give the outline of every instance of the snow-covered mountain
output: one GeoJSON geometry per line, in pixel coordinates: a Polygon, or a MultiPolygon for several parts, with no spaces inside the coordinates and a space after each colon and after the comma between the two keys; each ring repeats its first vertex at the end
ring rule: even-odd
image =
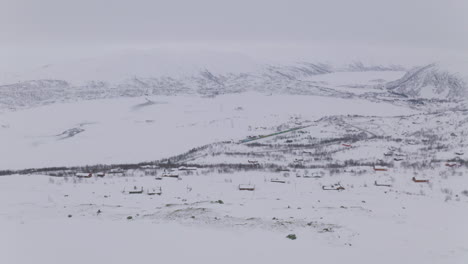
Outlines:
{"type": "Polygon", "coordinates": [[[201,51],[193,52],[191,51],[163,49],[155,49],[153,50],[126,50],[109,52],[101,55],[69,60],[51,62],[11,74],[5,76],[0,80],[1,84],[8,84],[33,80],[45,79],[46,80],[64,80],[76,86],[82,86],[91,81],[100,81],[112,84],[117,84],[134,77],[143,78],[155,78],[164,76],[168,76],[176,78],[193,75],[206,68],[217,74],[248,72],[256,71],[261,63],[255,59],[243,54],[232,52],[201,51]]]}
{"type": "Polygon", "coordinates": [[[404,67],[400,65],[380,65],[364,64],[364,63],[360,61],[356,61],[344,67],[344,70],[349,71],[405,71],[404,67]]]}
{"type": "Polygon", "coordinates": [[[411,98],[436,99],[463,100],[467,98],[468,92],[468,64],[464,63],[455,64],[443,63],[434,63],[422,67],[418,67],[411,70],[400,79],[387,83],[386,88],[393,93],[405,96],[411,98]]]}
{"type": "Polygon", "coordinates": [[[403,67],[396,65],[381,65],[358,61],[337,61],[331,62],[299,60],[299,62],[252,57],[253,56],[238,52],[207,50],[183,50],[179,48],[154,48],[156,49],[142,50],[134,49],[130,50],[110,51],[104,54],[61,61],[50,61],[37,66],[19,70],[8,69],[0,71],[0,85],[4,85],[35,80],[62,80],[68,82],[74,86],[80,86],[87,85],[90,81],[108,83],[115,86],[135,77],[141,79],[169,77],[177,79],[197,75],[201,72],[207,70],[214,75],[235,75],[249,73],[253,73],[258,75],[277,76],[290,79],[339,71],[402,71],[403,67]]]}
{"type": "MultiPolygon", "coordinates": [[[[58,102],[76,101],[94,99],[156,95],[195,95],[210,96],[251,91],[266,93],[302,94],[347,97],[352,95],[350,86],[363,88],[363,83],[349,83],[362,79],[362,73],[369,72],[364,79],[390,81],[400,77],[403,73],[403,68],[399,66],[367,65],[361,62],[355,62],[351,64],[333,65],[329,63],[299,62],[290,63],[266,61],[259,61],[243,54],[203,52],[138,52],[126,52],[64,63],[47,65],[32,70],[19,73],[10,78],[4,79],[0,88],[0,108],[10,108],[27,107],[58,102]],[[337,74],[336,78],[321,78],[321,76],[337,74]],[[341,73],[355,73],[356,76],[345,76],[341,73]],[[345,84],[349,88],[342,88],[345,84]]],[[[369,82],[367,85],[372,88],[373,84],[369,82]]]]}

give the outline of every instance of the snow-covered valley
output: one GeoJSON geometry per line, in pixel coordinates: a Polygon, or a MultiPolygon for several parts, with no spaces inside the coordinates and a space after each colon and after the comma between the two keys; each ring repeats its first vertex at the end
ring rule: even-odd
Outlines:
{"type": "Polygon", "coordinates": [[[468,106],[464,97],[463,81],[454,82],[451,73],[424,69],[406,72],[400,67],[349,65],[345,68],[303,63],[298,66],[270,67],[254,74],[198,72],[196,76],[167,79],[163,77],[133,78],[133,84],[127,83],[77,86],[68,81],[35,80],[1,86],[0,117],[0,227],[0,246],[6,253],[0,256],[0,263],[124,263],[159,261],[174,263],[196,262],[215,263],[274,263],[319,261],[326,263],[465,263],[468,258],[468,211],[467,156],[468,106]]]}
{"type": "Polygon", "coordinates": [[[178,154],[199,146],[215,142],[232,140],[239,141],[254,133],[257,127],[265,127],[264,133],[275,132],[278,126],[287,123],[294,117],[312,121],[331,115],[364,115],[387,116],[413,114],[419,111],[405,108],[387,103],[377,103],[360,99],[350,100],[338,98],[314,96],[280,95],[267,96],[255,93],[227,95],[212,98],[203,98],[194,96],[146,97],[95,100],[73,103],[55,104],[19,111],[0,114],[0,142],[3,147],[0,151],[1,162],[0,169],[19,169],[45,167],[124,163],[133,163],[157,160],[178,154]]]}

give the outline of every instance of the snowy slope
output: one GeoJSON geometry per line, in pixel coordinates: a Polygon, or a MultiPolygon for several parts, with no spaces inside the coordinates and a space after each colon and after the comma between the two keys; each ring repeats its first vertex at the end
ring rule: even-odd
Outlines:
{"type": "MultiPolygon", "coordinates": [[[[78,179],[73,177],[50,177],[42,175],[17,175],[0,177],[0,232],[0,247],[5,250],[0,256],[0,263],[111,263],[121,264],[147,262],[151,260],[174,263],[290,263],[310,263],[311,259],[323,263],[391,263],[464,264],[468,256],[466,224],[468,196],[462,194],[464,178],[459,176],[441,177],[436,173],[430,174],[431,184],[411,182],[412,170],[397,169],[382,175],[374,172],[359,175],[348,172],[330,175],[318,180],[283,176],[267,172],[211,173],[202,171],[182,175],[180,180],[168,179],[157,181],[152,177],[129,171],[126,176],[107,176],[103,178],[78,179]],[[124,190],[131,190],[133,186],[162,187],[162,195],[130,194],[124,190]],[[325,191],[320,187],[339,181],[345,187],[345,191],[325,191]],[[374,186],[374,179],[394,178],[392,187],[374,186]],[[252,192],[239,191],[236,185],[250,182],[258,188],[252,192]],[[278,176],[287,183],[270,183],[269,179],[278,176]],[[297,240],[286,239],[287,234],[296,234],[297,240]],[[445,195],[453,198],[444,201],[445,195]]],[[[445,169],[437,167],[437,172],[445,169]]]]}

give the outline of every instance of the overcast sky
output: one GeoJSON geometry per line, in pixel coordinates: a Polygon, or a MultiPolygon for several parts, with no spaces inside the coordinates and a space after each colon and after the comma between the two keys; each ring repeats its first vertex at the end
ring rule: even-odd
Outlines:
{"type": "Polygon", "coordinates": [[[98,50],[122,47],[151,47],[161,45],[197,45],[213,47],[228,47],[234,49],[267,50],[276,47],[284,53],[293,52],[289,47],[297,47],[294,52],[309,52],[307,47],[322,45],[338,50],[356,46],[361,50],[375,50],[388,49],[392,54],[402,50],[430,51],[424,54],[461,53],[468,54],[468,0],[462,0],[258,0],[170,0],[166,1],[154,0],[0,0],[0,54],[3,58],[23,60],[37,57],[42,59],[55,53],[74,55],[98,50]]]}

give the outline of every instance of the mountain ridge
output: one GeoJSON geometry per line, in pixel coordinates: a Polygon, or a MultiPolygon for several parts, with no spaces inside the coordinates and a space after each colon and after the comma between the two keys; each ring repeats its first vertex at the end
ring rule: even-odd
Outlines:
{"type": "Polygon", "coordinates": [[[409,71],[401,78],[397,80],[389,82],[385,85],[386,89],[395,94],[398,94],[408,98],[423,99],[444,99],[457,101],[466,99],[468,95],[468,75],[463,72],[463,68],[468,69],[465,67],[451,67],[451,65],[438,62],[414,68],[409,71]]]}

